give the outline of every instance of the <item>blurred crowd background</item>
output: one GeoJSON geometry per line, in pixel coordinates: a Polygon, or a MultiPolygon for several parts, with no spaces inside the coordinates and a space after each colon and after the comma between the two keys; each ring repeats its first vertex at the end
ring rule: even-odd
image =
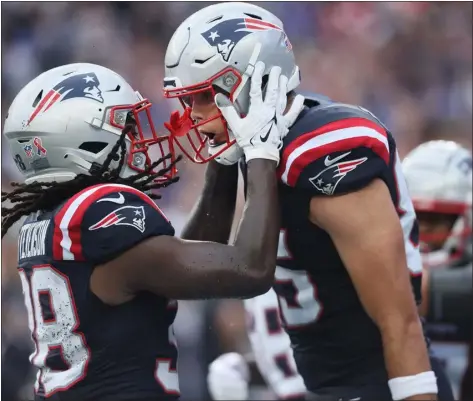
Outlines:
{"type": "MultiPolygon", "coordinates": [[[[322,93],[334,99],[365,106],[384,121],[395,135],[401,156],[423,141],[436,138],[455,139],[472,148],[472,4],[468,2],[385,2],[381,3],[299,2],[265,2],[260,4],[279,16],[292,43],[302,73],[303,91],[322,93]]],[[[39,73],[62,64],[74,62],[89,62],[101,64],[118,72],[146,97],[153,101],[153,117],[161,126],[176,105],[162,98],[163,61],[167,43],[175,29],[188,15],[210,3],[188,2],[3,2],[1,16],[2,69],[1,82],[1,112],[3,121],[11,101],[19,90],[39,73]]],[[[184,399],[202,399],[206,394],[205,378],[208,363],[221,352],[235,350],[245,353],[250,349],[245,333],[243,309],[239,301],[181,302],[176,328],[180,350],[181,385],[184,399]]],[[[17,392],[30,391],[31,379],[28,357],[32,347],[20,285],[16,269],[16,232],[13,228],[2,244],[2,395],[10,400],[17,392]]],[[[179,232],[201,188],[204,167],[181,162],[181,181],[164,192],[160,204],[179,232]]],[[[7,146],[2,146],[2,190],[9,189],[9,182],[21,179],[14,163],[10,160],[7,146]]]]}

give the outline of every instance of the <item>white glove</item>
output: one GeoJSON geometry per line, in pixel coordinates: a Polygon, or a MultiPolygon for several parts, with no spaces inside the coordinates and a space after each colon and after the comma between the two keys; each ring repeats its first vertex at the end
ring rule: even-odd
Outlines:
{"type": "Polygon", "coordinates": [[[276,112],[278,101],[281,97],[283,92],[286,97],[287,87],[287,78],[281,75],[281,68],[277,65],[270,70],[265,98],[263,101],[262,88],[262,78],[264,73],[265,67],[264,63],[260,61],[256,63],[251,79],[250,98],[250,102],[248,114],[242,119],[239,114],[228,98],[221,94],[215,95],[215,103],[220,110],[234,136],[239,147],[243,150],[247,162],[252,159],[259,158],[273,160],[279,163],[279,151],[282,146],[282,136],[279,132],[276,122],[276,112]]]}
{"type": "Polygon", "coordinates": [[[209,366],[209,371],[207,377],[207,381],[209,392],[213,399],[217,401],[224,400],[246,400],[248,397],[248,391],[249,371],[247,363],[241,354],[234,352],[223,354],[213,361],[209,366]]]}
{"type": "MultiPolygon", "coordinates": [[[[283,140],[288,133],[290,128],[294,123],[304,107],[304,103],[305,99],[303,95],[298,94],[293,99],[290,107],[288,111],[284,114],[287,104],[287,94],[280,91],[276,111],[276,115],[277,127],[283,140]]],[[[282,84],[285,88],[287,85],[287,77],[280,76],[286,80],[282,84]]]]}

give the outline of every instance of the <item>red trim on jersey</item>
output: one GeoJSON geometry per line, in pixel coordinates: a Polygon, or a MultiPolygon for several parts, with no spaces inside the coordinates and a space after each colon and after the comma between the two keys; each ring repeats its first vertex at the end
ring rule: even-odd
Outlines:
{"type": "Polygon", "coordinates": [[[63,234],[60,228],[60,224],[67,211],[78,197],[85,192],[98,187],[103,187],[93,192],[82,201],[74,212],[72,217],[68,224],[67,228],[71,242],[71,247],[70,251],[74,256],[74,260],[79,261],[84,261],[85,259],[83,255],[81,239],[82,223],[85,213],[91,204],[95,202],[104,196],[120,192],[124,192],[131,193],[138,196],[142,200],[152,207],[161,214],[166,221],[169,221],[164,214],[151,198],[142,192],[132,187],[109,184],[99,184],[87,188],[70,198],[58,213],[55,218],[55,225],[53,237],[53,255],[55,260],[63,260],[63,250],[60,243],[63,239],[63,234]]]}
{"type": "MultiPolygon", "coordinates": [[[[389,165],[389,153],[384,144],[377,139],[367,136],[351,137],[346,138],[313,148],[308,149],[296,158],[291,165],[287,177],[287,182],[289,186],[294,186],[303,170],[310,163],[320,158],[335,152],[349,151],[358,147],[366,147],[371,149],[389,165]]],[[[280,165],[278,169],[278,175],[280,179],[286,169],[287,161],[290,155],[297,149],[313,138],[333,131],[350,128],[365,127],[376,131],[387,138],[387,131],[379,125],[371,121],[364,118],[355,117],[335,121],[325,125],[315,130],[300,136],[290,143],[283,152],[280,165]]]]}
{"type": "Polygon", "coordinates": [[[61,243],[63,236],[62,232],[60,228],[60,224],[66,212],[69,208],[72,203],[76,198],[76,197],[82,193],[82,191],[77,194],[68,200],[63,207],[59,210],[54,219],[53,243],[53,258],[56,260],[63,260],[63,255],[61,243]]]}

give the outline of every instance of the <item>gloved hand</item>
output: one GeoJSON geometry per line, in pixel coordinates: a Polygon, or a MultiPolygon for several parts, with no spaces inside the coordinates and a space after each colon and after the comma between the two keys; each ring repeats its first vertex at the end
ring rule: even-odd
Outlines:
{"type": "Polygon", "coordinates": [[[209,371],[207,377],[207,382],[210,394],[214,400],[218,401],[223,400],[246,400],[248,396],[249,369],[247,363],[241,354],[233,352],[223,354],[213,361],[209,366],[209,371]]]}
{"type": "MultiPolygon", "coordinates": [[[[282,139],[286,136],[290,128],[294,123],[304,107],[304,103],[305,99],[303,95],[297,94],[292,100],[291,106],[288,111],[284,114],[287,104],[287,94],[280,90],[276,111],[276,115],[277,127],[282,139]]],[[[280,77],[284,79],[284,82],[279,85],[287,88],[287,78],[283,76],[280,77]]]]}
{"type": "Polygon", "coordinates": [[[282,146],[282,136],[278,129],[276,121],[276,112],[279,100],[284,92],[286,96],[287,88],[287,78],[281,75],[281,68],[276,66],[271,69],[268,80],[265,98],[263,100],[262,87],[262,79],[265,68],[264,62],[257,62],[251,79],[250,98],[250,102],[248,114],[242,118],[228,98],[221,94],[215,95],[215,103],[220,110],[234,136],[239,147],[243,150],[247,162],[252,159],[259,158],[273,160],[279,163],[279,151],[282,146]]]}

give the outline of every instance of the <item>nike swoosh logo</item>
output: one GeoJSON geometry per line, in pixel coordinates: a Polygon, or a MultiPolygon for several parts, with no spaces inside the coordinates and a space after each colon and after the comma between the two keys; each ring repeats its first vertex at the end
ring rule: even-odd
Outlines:
{"type": "Polygon", "coordinates": [[[270,128],[265,136],[260,136],[261,142],[263,142],[263,143],[267,141],[268,140],[272,126],[271,127],[271,128],[270,128]]]}
{"type": "Polygon", "coordinates": [[[346,153],[336,157],[332,159],[331,160],[329,156],[327,156],[324,161],[325,166],[330,166],[338,161],[342,159],[351,153],[351,151],[350,151],[346,153]]]}
{"type": "Polygon", "coordinates": [[[271,126],[270,127],[265,136],[260,136],[261,142],[263,142],[263,143],[267,141],[269,137],[271,130],[274,124],[276,124],[276,120],[275,117],[273,117],[271,126]]]}
{"type": "Polygon", "coordinates": [[[105,201],[112,202],[118,204],[124,204],[125,200],[123,194],[119,193],[119,197],[117,198],[103,198],[97,201],[97,202],[101,202],[105,201]]]}

